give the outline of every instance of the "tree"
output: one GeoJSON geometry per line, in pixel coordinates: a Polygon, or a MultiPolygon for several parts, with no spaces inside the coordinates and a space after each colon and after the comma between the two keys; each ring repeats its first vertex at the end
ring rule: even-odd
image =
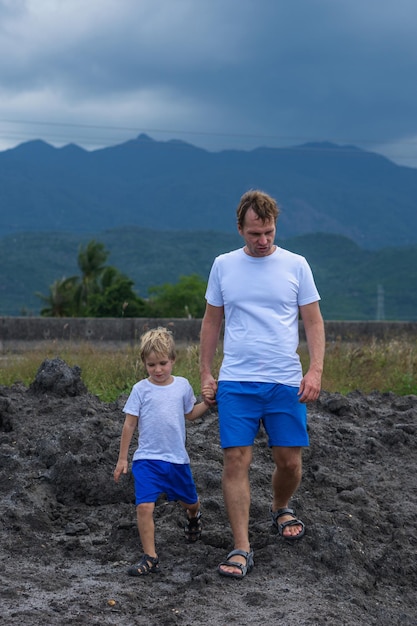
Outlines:
{"type": "Polygon", "coordinates": [[[79,268],[82,274],[81,281],[79,288],[79,293],[77,294],[78,304],[78,315],[82,316],[83,312],[86,313],[90,297],[99,290],[98,283],[100,277],[105,269],[105,263],[109,255],[103,244],[94,240],[90,240],[85,247],[80,245],[77,259],[79,268]]]}
{"type": "Polygon", "coordinates": [[[133,281],[113,267],[109,266],[103,270],[100,280],[99,289],[90,296],[87,311],[87,315],[91,317],[140,317],[146,315],[146,303],[133,292],[133,281]]]}
{"type": "Polygon", "coordinates": [[[49,295],[37,294],[47,305],[41,311],[41,316],[58,317],[68,316],[75,317],[138,317],[146,315],[146,303],[133,292],[133,281],[115,267],[104,265],[109,254],[102,243],[91,240],[84,246],[80,246],[77,259],[79,268],[82,275],[57,280],[49,287],[49,295]]]}
{"type": "Polygon", "coordinates": [[[50,317],[71,317],[76,315],[77,306],[76,301],[76,294],[78,290],[79,277],[75,276],[74,277],[58,279],[49,287],[49,294],[45,296],[39,293],[37,295],[46,305],[41,311],[41,316],[50,317]]]}
{"type": "Polygon", "coordinates": [[[84,246],[80,246],[77,259],[81,275],[57,280],[50,286],[48,295],[36,294],[47,304],[41,311],[41,316],[58,317],[179,317],[199,318],[203,316],[205,307],[205,297],[206,283],[196,274],[181,277],[176,285],[167,283],[161,286],[150,287],[150,298],[146,302],[133,291],[134,281],[114,267],[105,264],[109,254],[102,243],[92,240],[84,246]]]}
{"type": "Polygon", "coordinates": [[[181,276],[178,283],[174,285],[166,283],[160,286],[151,287],[149,290],[150,294],[149,304],[150,315],[154,317],[189,317],[198,318],[204,316],[206,282],[201,279],[196,273],[189,276],[181,276]]]}

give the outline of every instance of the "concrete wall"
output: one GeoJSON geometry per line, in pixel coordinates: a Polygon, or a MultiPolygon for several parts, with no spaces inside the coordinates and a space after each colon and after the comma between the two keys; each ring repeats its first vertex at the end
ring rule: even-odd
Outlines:
{"type": "MultiPolygon", "coordinates": [[[[157,326],[165,326],[171,329],[177,342],[193,343],[199,340],[201,319],[179,319],[175,318],[163,319],[137,318],[53,318],[31,317],[0,317],[0,350],[16,349],[21,344],[49,341],[92,342],[105,344],[136,343],[143,332],[157,326]]],[[[411,322],[330,322],[325,322],[327,341],[362,341],[372,339],[405,339],[412,340],[417,337],[417,323],[411,322]]],[[[305,340],[304,330],[300,323],[300,340],[305,340]]]]}
{"type": "Polygon", "coordinates": [[[201,320],[175,319],[125,318],[53,318],[31,317],[0,317],[0,349],[6,349],[12,346],[17,346],[21,343],[48,341],[90,342],[107,344],[132,343],[137,342],[142,333],[151,328],[158,326],[164,326],[172,330],[176,340],[180,342],[195,342],[199,337],[201,320]]]}

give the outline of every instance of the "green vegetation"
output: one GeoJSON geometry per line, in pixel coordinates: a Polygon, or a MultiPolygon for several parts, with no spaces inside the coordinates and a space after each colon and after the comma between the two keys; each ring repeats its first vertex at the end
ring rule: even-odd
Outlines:
{"type": "MultiPolygon", "coordinates": [[[[207,231],[199,232],[147,230],[136,227],[109,230],[98,234],[80,235],[73,233],[21,233],[0,239],[0,264],[2,268],[0,279],[0,315],[38,315],[41,302],[35,292],[46,293],[57,278],[64,276],[69,277],[77,275],[77,255],[80,245],[86,245],[92,238],[103,243],[109,254],[110,265],[117,268],[134,283],[134,293],[145,301],[149,300],[150,290],[157,286],[177,284],[181,276],[197,276],[200,281],[206,281],[215,256],[242,245],[239,235],[207,231]]],[[[345,237],[317,233],[278,242],[281,246],[306,257],[312,268],[322,300],[321,305],[325,320],[371,320],[380,319],[402,321],[417,321],[417,291],[411,287],[417,283],[417,246],[406,248],[388,248],[375,251],[364,250],[345,237]],[[383,317],[377,317],[379,292],[383,294],[383,317]]],[[[117,316],[122,315],[119,306],[117,316]]],[[[178,315],[184,317],[186,312],[178,315]]],[[[278,238],[280,233],[278,222],[278,238]]]]}
{"type": "MultiPolygon", "coordinates": [[[[45,358],[61,357],[71,366],[77,365],[81,367],[83,380],[90,392],[107,402],[114,401],[122,394],[128,393],[135,382],[145,375],[140,359],[138,345],[116,349],[107,349],[88,343],[77,345],[51,342],[39,349],[3,355],[0,361],[0,385],[9,386],[16,382],[21,382],[28,387],[34,379],[37,371],[45,358]]],[[[367,394],[373,391],[392,392],[398,395],[417,394],[417,340],[413,342],[392,340],[384,342],[373,341],[359,345],[342,342],[329,345],[327,349],[323,385],[325,391],[345,394],[357,390],[367,394]]],[[[198,366],[199,350],[197,344],[179,348],[174,373],[189,378],[196,394],[200,392],[199,370],[198,366]]],[[[299,351],[304,367],[308,360],[306,348],[302,346],[299,351]]],[[[221,355],[220,350],[216,357],[216,371],[220,367],[221,355]]]]}
{"type": "MultiPolygon", "coordinates": [[[[331,392],[339,392],[343,394],[356,390],[368,393],[373,391],[390,392],[400,395],[417,394],[417,339],[413,342],[402,340],[378,341],[374,340],[369,343],[352,345],[342,342],[327,346],[323,388],[331,392]]],[[[306,354],[301,360],[306,363],[306,354]]]]}
{"type": "Polygon", "coordinates": [[[148,317],[160,318],[169,317],[177,317],[202,318],[205,310],[205,300],[206,282],[201,279],[198,275],[194,274],[190,276],[181,276],[177,284],[174,285],[167,283],[161,286],[154,286],[149,289],[150,296],[147,308],[148,317]]]}
{"type": "Polygon", "coordinates": [[[149,288],[150,298],[145,301],[134,293],[132,280],[116,268],[105,264],[109,254],[103,243],[91,240],[84,246],[80,244],[77,260],[81,275],[55,280],[49,288],[49,295],[37,294],[45,305],[41,311],[41,316],[52,317],[150,317],[158,318],[169,317],[202,317],[204,313],[206,283],[196,274],[181,277],[176,285],[167,283],[149,288]]]}
{"type": "Polygon", "coordinates": [[[84,246],[80,245],[77,260],[82,276],[74,276],[55,280],[49,289],[49,295],[37,294],[45,305],[41,312],[41,316],[52,317],[137,317],[145,315],[145,302],[133,292],[133,281],[114,267],[105,265],[109,253],[105,248],[103,243],[91,240],[84,246]]]}

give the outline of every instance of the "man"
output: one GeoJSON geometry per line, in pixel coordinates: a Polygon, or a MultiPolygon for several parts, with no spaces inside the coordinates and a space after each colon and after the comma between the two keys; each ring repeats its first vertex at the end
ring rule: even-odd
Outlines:
{"type": "Polygon", "coordinates": [[[206,295],[207,304],[202,324],[200,352],[201,385],[217,388],[211,369],[224,318],[224,356],[219,375],[217,394],[221,446],[224,452],[223,495],[234,539],[234,549],[217,568],[221,575],[242,579],[255,565],[248,534],[250,499],[249,471],[254,440],[262,421],[268,436],[275,467],[272,477],[273,498],[271,508],[272,521],[281,536],[295,541],[304,535],[304,524],[288,506],[300,483],[302,474],[302,447],[308,445],[306,403],[317,399],[320,392],[325,347],[324,326],[319,306],[320,298],[309,266],[304,258],[274,245],[279,210],[274,199],[259,190],[252,190],[243,195],[237,209],[237,228],[245,243],[243,248],[221,255],[215,259],[210,273],[206,295]],[[309,368],[303,377],[297,350],[299,313],[304,324],[310,360],[309,368]]]}

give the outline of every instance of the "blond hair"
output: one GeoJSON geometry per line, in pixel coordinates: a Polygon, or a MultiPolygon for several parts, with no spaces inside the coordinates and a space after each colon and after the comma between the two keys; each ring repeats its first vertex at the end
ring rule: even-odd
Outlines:
{"type": "Polygon", "coordinates": [[[170,359],[175,360],[176,356],[175,342],[171,331],[163,327],[158,327],[148,331],[141,336],[140,351],[140,356],[143,364],[152,352],[159,356],[167,357],[170,359]]]}

